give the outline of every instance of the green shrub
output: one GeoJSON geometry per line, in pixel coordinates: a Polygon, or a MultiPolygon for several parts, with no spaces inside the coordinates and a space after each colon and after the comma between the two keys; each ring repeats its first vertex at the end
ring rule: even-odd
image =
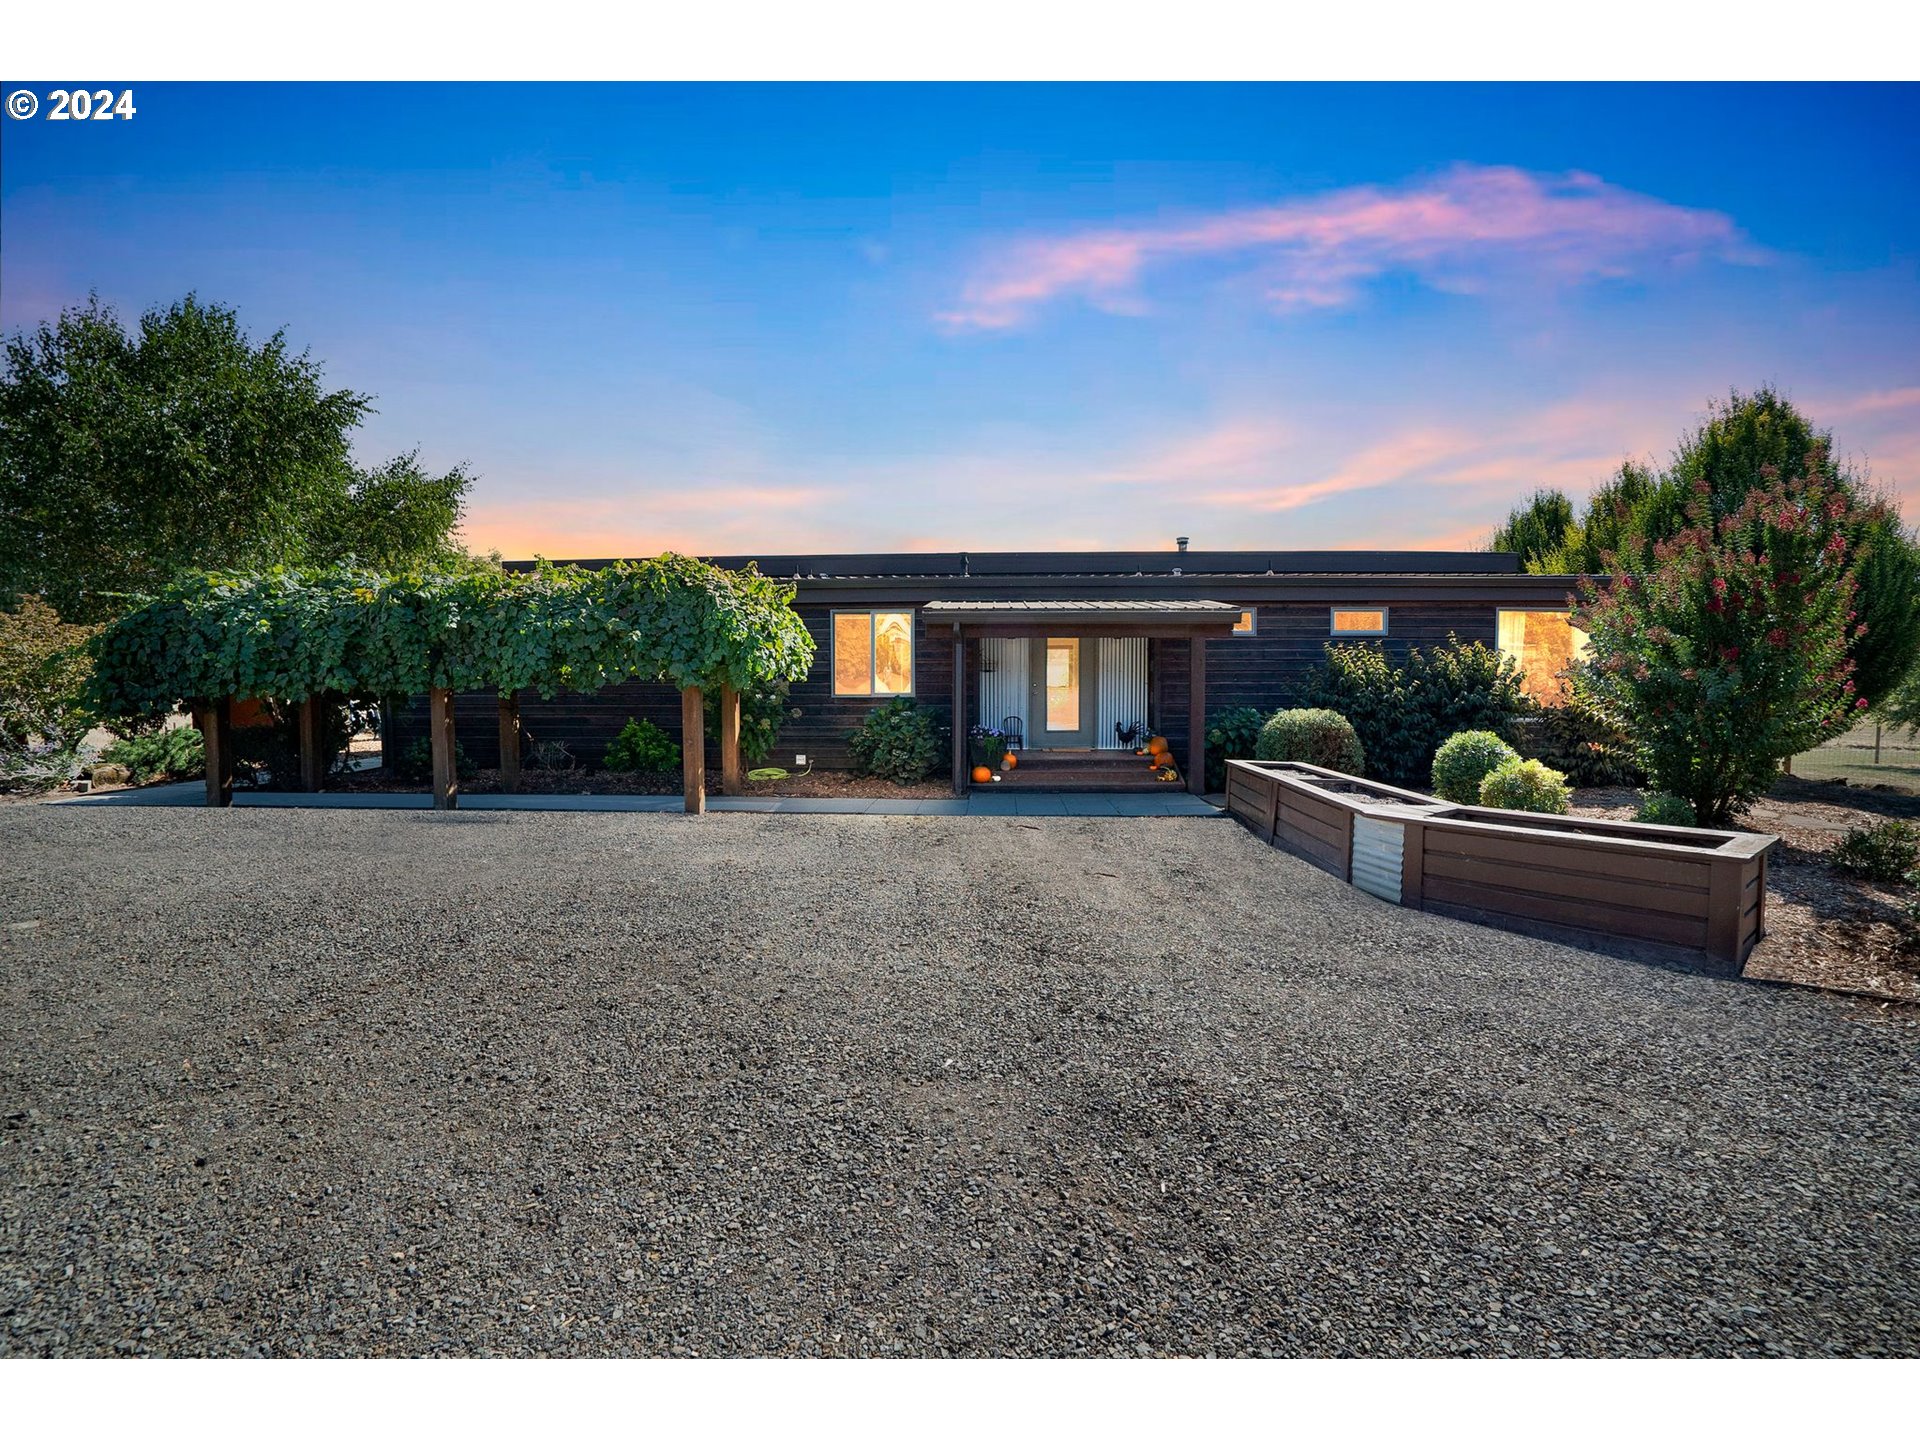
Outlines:
{"type": "MultiPolygon", "coordinates": [[[[429,737],[422,736],[409,743],[393,767],[398,778],[413,783],[428,783],[432,777],[432,752],[429,737]]],[[[471,779],[478,769],[456,739],[454,746],[454,758],[456,777],[461,780],[471,779]]]]}
{"type": "MultiPolygon", "coordinates": [[[[787,718],[800,712],[791,708],[788,701],[789,685],[784,679],[741,690],[740,748],[743,759],[749,764],[756,764],[770,753],[787,718]]],[[[710,687],[704,695],[704,728],[707,739],[717,744],[720,738],[719,691],[710,687]]]]}
{"type": "Polygon", "coordinates": [[[81,772],[81,757],[77,746],[34,743],[17,750],[0,747],[0,794],[40,794],[62,786],[81,772]]]}
{"type": "Polygon", "coordinates": [[[1648,779],[1636,760],[1631,741],[1595,711],[1576,682],[1574,691],[1564,704],[1542,707],[1539,713],[1516,721],[1516,740],[1521,753],[1562,771],[1575,786],[1643,786],[1648,779]]]}
{"type": "Polygon", "coordinates": [[[1697,815],[1691,803],[1680,797],[1657,791],[1644,791],[1641,796],[1633,818],[1638,823],[1693,827],[1698,825],[1697,815]]]}
{"type": "Polygon", "coordinates": [[[1311,764],[1353,775],[1365,773],[1366,754],[1353,725],[1342,715],[1327,709],[1302,708],[1276,711],[1262,726],[1255,747],[1255,759],[1270,761],[1293,761],[1311,764]]]}
{"type": "Polygon", "coordinates": [[[1206,787],[1209,792],[1220,792],[1226,788],[1226,760],[1254,758],[1260,733],[1269,715],[1253,707],[1236,707],[1216,713],[1208,719],[1205,735],[1206,787]]]}
{"type": "Polygon", "coordinates": [[[943,759],[945,726],[940,714],[903,697],[889,701],[870,712],[862,726],[848,737],[849,750],[856,770],[903,784],[922,781],[943,759]]]}
{"type": "Polygon", "coordinates": [[[1334,710],[1352,722],[1368,761],[1368,774],[1391,783],[1416,789],[1428,781],[1435,752],[1443,739],[1462,730],[1487,730],[1504,737],[1510,734],[1516,717],[1535,708],[1522,689],[1520,671],[1510,659],[1492,647],[1451,637],[1446,645],[1425,651],[1410,646],[1403,664],[1393,664],[1380,644],[1328,643],[1324,662],[1309,672],[1299,692],[1301,704],[1334,710]]]}
{"type": "Polygon", "coordinates": [[[104,749],[99,758],[104,763],[123,765],[128,769],[131,783],[144,784],[157,780],[183,780],[201,777],[205,772],[204,741],[198,728],[182,726],[160,730],[148,735],[116,740],[104,749]]]}
{"type": "Polygon", "coordinates": [[[1908,822],[1887,821],[1865,827],[1857,827],[1846,833],[1830,855],[1833,866],[1844,873],[1879,882],[1896,882],[1920,864],[1920,827],[1908,822]]]}
{"type": "Polygon", "coordinates": [[[1515,750],[1497,735],[1489,731],[1476,730],[1457,733],[1444,742],[1436,752],[1432,772],[1433,793],[1443,799],[1462,804],[1477,804],[1482,783],[1486,776],[1507,763],[1521,758],[1515,750]]]}
{"type": "Polygon", "coordinates": [[[603,763],[607,771],[657,773],[678,770],[682,762],[681,746],[650,720],[631,718],[607,748],[603,763]]]}
{"type": "Polygon", "coordinates": [[[91,665],[85,647],[96,628],[65,623],[53,607],[35,595],[24,595],[13,611],[0,610],[0,762],[10,755],[23,758],[37,747],[63,753],[76,747],[93,721],[85,693],[91,665]]]}
{"type": "Polygon", "coordinates": [[[1563,775],[1538,761],[1515,759],[1488,774],[1480,785],[1479,804],[1490,807],[1547,814],[1565,814],[1569,810],[1571,794],[1563,775]]]}

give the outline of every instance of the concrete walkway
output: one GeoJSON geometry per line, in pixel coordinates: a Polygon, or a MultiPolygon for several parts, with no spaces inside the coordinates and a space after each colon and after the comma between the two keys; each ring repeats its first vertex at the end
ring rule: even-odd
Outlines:
{"type": "MultiPolygon", "coordinates": [[[[963,799],[756,797],[709,796],[708,809],[714,812],[944,816],[1216,817],[1225,813],[1221,806],[1171,787],[1168,794],[1031,793],[1027,794],[976,794],[963,799]]],[[[684,808],[680,795],[473,794],[460,797],[461,811],[489,810],[678,813],[684,808]]],[[[235,789],[233,804],[245,807],[430,810],[432,797],[424,793],[326,792],[312,794],[235,789]]],[[[89,806],[201,806],[204,802],[204,784],[195,781],[64,798],[50,803],[89,806]]]]}

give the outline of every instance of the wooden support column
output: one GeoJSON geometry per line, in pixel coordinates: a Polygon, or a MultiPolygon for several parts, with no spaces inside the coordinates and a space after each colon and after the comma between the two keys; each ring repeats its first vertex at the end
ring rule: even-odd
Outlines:
{"type": "Polygon", "coordinates": [[[300,703],[297,710],[299,762],[298,784],[302,791],[312,793],[321,791],[328,758],[321,754],[322,721],[320,696],[314,694],[300,703]]]}
{"type": "Polygon", "coordinates": [[[451,690],[433,687],[429,692],[430,710],[429,728],[432,763],[433,805],[434,809],[451,810],[457,808],[459,784],[455,759],[455,730],[451,690]]]}
{"type": "Polygon", "coordinates": [[[689,815],[704,815],[706,808],[706,790],[704,744],[704,695],[700,686],[688,686],[682,690],[682,733],[684,810],[689,815]]]}
{"type": "Polygon", "coordinates": [[[719,703],[720,737],[721,786],[723,794],[731,796],[742,794],[745,790],[740,748],[741,705],[739,691],[730,684],[722,684],[719,703]]]}
{"type": "Polygon", "coordinates": [[[1190,651],[1188,769],[1188,789],[1193,795],[1206,794],[1205,776],[1206,760],[1206,639],[1196,635],[1189,640],[1190,651]]]}
{"type": "Polygon", "coordinates": [[[500,761],[499,765],[501,790],[505,793],[517,793],[521,785],[521,728],[518,693],[500,697],[498,704],[498,720],[500,761]]]}
{"type": "Polygon", "coordinates": [[[206,776],[206,805],[214,807],[226,807],[232,804],[233,760],[230,723],[230,700],[224,697],[197,700],[193,707],[194,720],[203,735],[206,776]]]}
{"type": "Polygon", "coordinates": [[[952,779],[954,795],[965,798],[968,792],[968,753],[967,734],[969,727],[965,712],[966,678],[964,633],[957,622],[953,627],[953,693],[951,718],[952,746],[952,779]]]}

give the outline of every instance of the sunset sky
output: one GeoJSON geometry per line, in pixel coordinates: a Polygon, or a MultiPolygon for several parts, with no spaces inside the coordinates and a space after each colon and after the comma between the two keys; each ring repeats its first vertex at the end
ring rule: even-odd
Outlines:
{"type": "Polygon", "coordinates": [[[1585,492],[1625,456],[1663,458],[1712,396],[1773,382],[1920,513],[1920,90],[1911,87],[1387,86],[140,86],[131,122],[0,121],[0,326],[16,331],[96,291],[129,318],[190,291],[235,307],[257,339],[279,328],[325,363],[329,381],[379,397],[356,448],[368,463],[417,445],[431,464],[469,463],[478,475],[466,538],[510,556],[828,550],[1162,546],[1184,533],[1199,547],[1474,546],[1537,483],[1585,492]]]}

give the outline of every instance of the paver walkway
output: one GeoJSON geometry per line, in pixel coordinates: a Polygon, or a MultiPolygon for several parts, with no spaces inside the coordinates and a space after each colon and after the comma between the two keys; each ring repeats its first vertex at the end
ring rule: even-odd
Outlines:
{"type": "MultiPolygon", "coordinates": [[[[1012,794],[981,793],[962,798],[709,797],[708,809],[717,812],[843,814],[935,816],[1221,817],[1225,809],[1182,790],[1164,794],[1034,793],[1012,794]]],[[[673,813],[684,809],[681,795],[473,794],[460,797],[460,810],[490,810],[673,813]]],[[[297,793],[235,790],[234,805],[247,807],[430,810],[432,797],[423,793],[348,792],[297,793]]],[[[204,803],[204,785],[195,781],[61,799],[56,804],[91,806],[196,806],[204,803]]]]}

